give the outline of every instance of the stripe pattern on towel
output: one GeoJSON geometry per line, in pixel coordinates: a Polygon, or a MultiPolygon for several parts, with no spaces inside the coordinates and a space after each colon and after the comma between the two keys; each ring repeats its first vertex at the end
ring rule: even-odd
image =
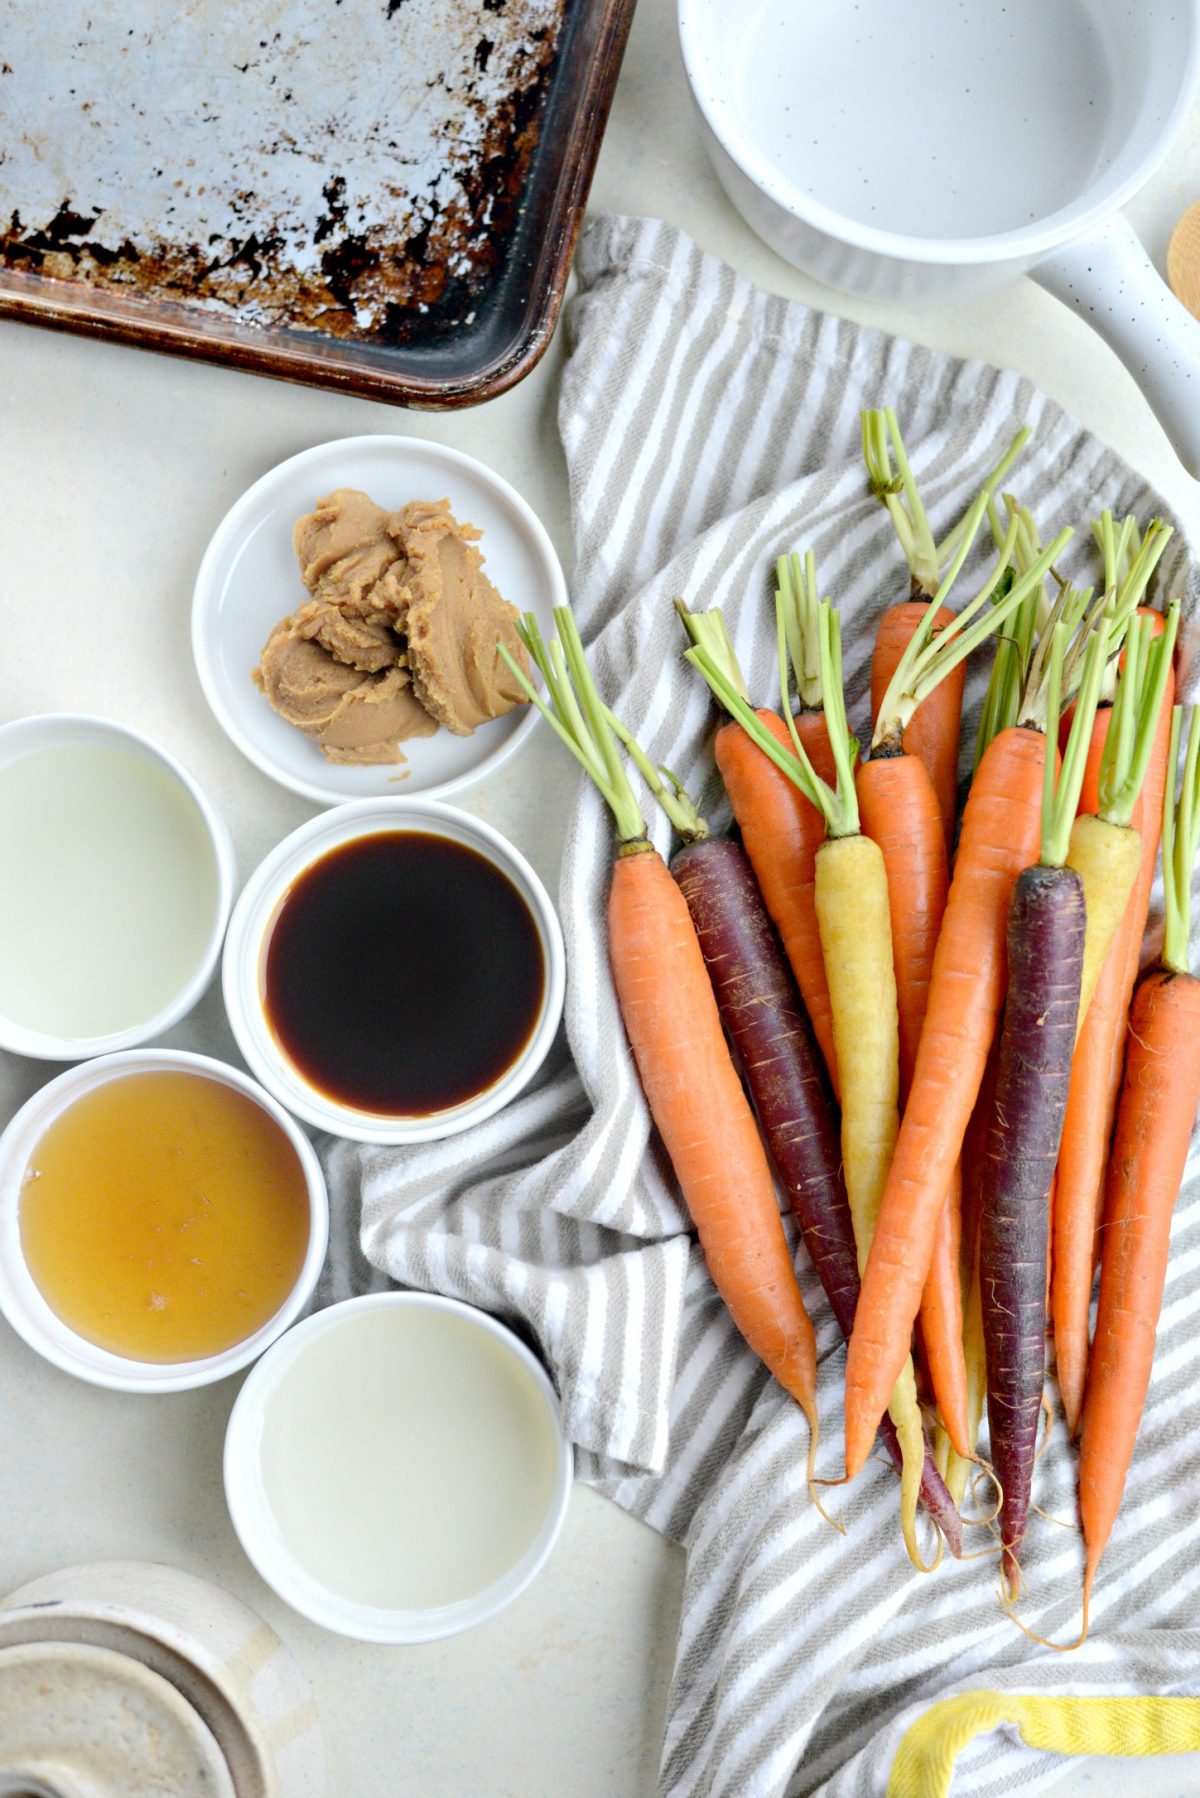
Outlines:
{"type": "MultiPolygon", "coordinates": [[[[570,957],[565,1040],[533,1091],[473,1132],[410,1151],[336,1145],[327,1153],[337,1230],[326,1298],[384,1280],[458,1295],[519,1322],[553,1369],[583,1477],[687,1549],[688,1569],[660,1780],[661,1797],[880,1794],[905,1721],[944,1693],[970,1686],[1087,1691],[1200,1690],[1192,1620],[1200,1587],[1200,1339],[1192,1323],[1200,1296],[1200,1189],[1191,1170],[1178,1213],[1155,1376],[1134,1479],[1095,1594],[1092,1644],[1069,1662],[1034,1650],[1003,1616],[988,1563],[947,1564],[925,1579],[912,1571],[900,1542],[895,1475],[875,1461],[834,1503],[846,1535],[824,1524],[806,1495],[804,1419],[738,1339],[708,1278],[647,1115],[615,1004],[603,944],[612,832],[598,796],[581,784],[565,848],[559,903],[570,957]]],[[[711,756],[713,714],[705,688],[684,664],[672,596],[723,607],[754,699],[769,704],[777,689],[770,601],[774,557],[799,546],[815,550],[821,588],[841,603],[850,721],[864,722],[874,624],[906,584],[891,524],[866,489],[860,454],[860,407],[894,404],[936,533],[957,518],[1021,422],[1035,435],[1010,481],[1047,535],[1063,521],[1083,525],[1104,506],[1145,519],[1162,508],[1142,479],[1018,375],[948,358],[758,291],[674,229],[648,221],[599,218],[581,242],[560,408],[579,570],[572,598],[600,686],[653,756],[676,770],[718,826],[727,816],[711,756]]],[[[1074,1633],[1081,1562],[1077,1534],[1039,1521],[1026,1546],[1027,1624],[1058,1640],[1074,1633]]],[[[818,1337],[823,1472],[839,1473],[843,1352],[819,1285],[799,1246],[798,1273],[818,1337]]],[[[1000,1733],[964,1752],[955,1789],[985,1795],[1035,1787],[1049,1776],[1042,1758],[1000,1733]]],[[[1038,1502],[1053,1516],[1074,1519],[1073,1465],[1058,1423],[1038,1472],[1038,1502]]],[[[1186,543],[1174,541],[1160,583],[1184,599],[1184,667],[1193,650],[1197,581],[1186,543]]],[[[969,677],[963,767],[968,765],[984,676],[969,677]]]]}

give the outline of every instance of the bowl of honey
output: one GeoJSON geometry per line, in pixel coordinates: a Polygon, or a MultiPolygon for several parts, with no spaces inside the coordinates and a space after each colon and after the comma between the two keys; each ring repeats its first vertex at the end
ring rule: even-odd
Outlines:
{"type": "Polygon", "coordinates": [[[523,1089],[541,1066],[559,1027],[564,1000],[565,956],[559,922],[546,890],[524,857],[496,830],[451,805],[416,797],[361,801],[324,812],[281,842],[252,875],[233,910],[223,956],[225,1007],[240,1050],[258,1081],[289,1110],[318,1129],[375,1145],[413,1143],[448,1137],[496,1113],[523,1089]]]}
{"type": "Polygon", "coordinates": [[[97,1385],[128,1391],[177,1391],[209,1383],[245,1368],[300,1315],[314,1292],[329,1238],[325,1181],[312,1146],[289,1113],[240,1070],[189,1052],[147,1049],[116,1053],[73,1066],[26,1101],[0,1137],[0,1311],[28,1345],[59,1368],[97,1385]]]}

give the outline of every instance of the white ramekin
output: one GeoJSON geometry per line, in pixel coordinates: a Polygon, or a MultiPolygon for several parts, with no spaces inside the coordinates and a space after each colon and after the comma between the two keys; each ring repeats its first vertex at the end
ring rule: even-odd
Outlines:
{"type": "Polygon", "coordinates": [[[563,1428],[557,1395],[541,1363],[511,1330],[488,1314],[458,1300],[427,1293],[386,1291],[351,1299],[317,1312],[291,1331],[267,1353],[242,1386],[228,1423],[224,1454],[224,1485],[232,1522],[244,1550],[263,1580],[292,1608],[329,1631],[365,1643],[408,1645],[436,1641],[462,1632],[494,1616],[525,1591],[549,1558],[565,1520],[573,1476],[573,1451],[563,1428]],[[275,1389],[315,1337],[335,1330],[364,1308],[422,1307],[448,1312],[465,1320],[503,1348],[531,1377],[552,1421],[556,1439],[555,1479],[551,1500],[534,1541],[507,1573],[474,1596],[443,1607],[402,1611],[371,1607],[339,1595],[312,1577],[292,1555],[276,1528],[264,1489],[260,1455],[264,1418],[275,1389]]]}
{"type": "Polygon", "coordinates": [[[215,1059],[183,1051],[144,1049],[93,1059],[71,1068],[37,1091],[16,1114],[0,1137],[0,1312],[31,1348],[62,1370],[95,1385],[128,1392],[175,1392],[212,1383],[245,1368],[298,1317],[311,1297],[324,1262],[328,1239],[328,1206],[325,1182],[315,1151],[292,1117],[242,1071],[215,1059]],[[182,1072],[214,1079],[253,1099],[278,1125],[299,1156],[307,1187],[310,1215],[309,1241],[300,1273],[290,1294],[276,1314],[248,1338],[217,1354],[192,1361],[163,1363],[142,1361],[114,1354],[74,1332],[50,1307],[30,1273],[21,1244],[18,1205],[29,1160],[46,1129],[85,1093],[126,1074],[182,1072]]]}
{"type": "Polygon", "coordinates": [[[0,769],[46,749],[97,743],[125,750],[164,769],[186,791],[197,809],[211,847],[216,875],[216,895],[208,940],[192,976],[165,1008],[143,1022],[105,1035],[82,1038],[62,1037],[35,1030],[0,1015],[0,1047],[25,1056],[56,1061],[77,1061],[128,1049],[156,1038],[182,1019],[197,1003],[213,977],[232,903],[236,874],[232,842],[223,818],[187,770],[171,755],[134,730],[104,719],[80,714],[43,714],[14,721],[0,728],[0,769]]]}
{"type": "Polygon", "coordinates": [[[540,1067],[554,1039],[561,1018],[565,988],[565,953],[560,924],[546,889],[526,859],[495,829],[453,806],[417,797],[367,800],[331,809],[297,829],[272,850],[247,881],[234,909],[226,939],[222,975],[226,1011],[241,1052],[257,1079],[283,1104],[314,1127],[351,1140],[384,1145],[426,1142],[449,1137],[493,1115],[517,1095],[540,1067]],[[353,840],[390,831],[430,833],[474,849],[504,873],[526,901],[537,925],[545,963],[545,983],[540,1014],[525,1048],[496,1082],[460,1105],[425,1116],[393,1116],[362,1111],[338,1102],[309,1083],[278,1044],[265,1015],[263,963],[270,927],[288,891],[305,870],[332,850],[353,840]]]}

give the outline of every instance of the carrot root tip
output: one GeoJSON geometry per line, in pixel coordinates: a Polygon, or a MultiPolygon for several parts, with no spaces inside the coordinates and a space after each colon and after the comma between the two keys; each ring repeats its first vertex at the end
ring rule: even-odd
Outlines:
{"type": "Polygon", "coordinates": [[[817,1487],[839,1485],[844,1482],[821,1480],[816,1476],[815,1465],[820,1438],[819,1418],[814,1408],[805,1412],[809,1423],[809,1442],[806,1473],[806,1478],[810,1499],[824,1521],[839,1534],[846,1535],[845,1526],[826,1509],[817,1494],[817,1487]]]}

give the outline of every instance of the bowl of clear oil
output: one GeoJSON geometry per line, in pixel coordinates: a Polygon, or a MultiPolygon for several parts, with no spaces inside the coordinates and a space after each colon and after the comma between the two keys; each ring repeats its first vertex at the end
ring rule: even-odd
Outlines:
{"type": "Polygon", "coordinates": [[[160,1035],[190,1010],[212,979],[230,911],[235,874],[231,842],[224,821],[184,766],[140,734],[102,719],[66,714],[31,717],[0,728],[0,832],[7,878],[0,885],[0,1047],[35,1058],[72,1061],[132,1047],[160,1035]]]}

